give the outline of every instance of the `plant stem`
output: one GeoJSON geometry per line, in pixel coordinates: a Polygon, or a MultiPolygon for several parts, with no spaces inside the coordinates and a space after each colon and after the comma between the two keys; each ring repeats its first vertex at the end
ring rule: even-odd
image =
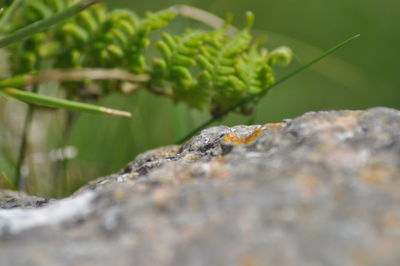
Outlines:
{"type": "Polygon", "coordinates": [[[56,14],[48,18],[38,21],[20,29],[9,35],[0,40],[0,48],[10,44],[21,40],[41,31],[53,25],[63,21],[77,14],[83,10],[97,3],[101,2],[101,0],[83,0],[56,14]]]}
{"type": "Polygon", "coordinates": [[[345,45],[349,43],[360,36],[360,33],[351,37],[329,49],[323,53],[323,54],[312,60],[306,64],[301,66],[288,74],[271,85],[267,87],[262,90],[257,94],[252,95],[237,103],[232,106],[217,116],[210,119],[195,129],[183,138],[177,142],[181,144],[188,140],[192,137],[198,132],[220,119],[227,115],[231,112],[242,106],[251,102],[258,97],[263,96],[271,89],[287,80],[301,72],[318,62],[327,56],[345,45]]]}
{"type": "MultiPolygon", "coordinates": [[[[24,192],[26,187],[25,185],[25,181],[23,176],[22,175],[22,169],[24,165],[26,154],[28,147],[28,138],[35,111],[35,106],[29,104],[28,109],[24,123],[20,146],[18,154],[15,177],[15,187],[20,190],[24,192]]],[[[38,87],[36,84],[33,89],[33,93],[38,91],[38,87]]]]}

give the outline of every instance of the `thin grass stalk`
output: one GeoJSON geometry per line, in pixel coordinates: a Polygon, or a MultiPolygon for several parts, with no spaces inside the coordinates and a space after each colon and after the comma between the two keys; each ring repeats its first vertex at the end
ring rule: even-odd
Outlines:
{"type": "MultiPolygon", "coordinates": [[[[15,186],[18,190],[23,191],[27,190],[26,189],[26,183],[24,179],[24,176],[22,176],[22,169],[24,165],[28,148],[28,142],[29,134],[34,115],[36,107],[33,105],[28,105],[28,108],[25,119],[22,133],[20,147],[19,149],[17,162],[15,170],[16,170],[15,177],[15,186]]],[[[32,90],[34,93],[38,91],[38,85],[35,85],[32,90]]]]}

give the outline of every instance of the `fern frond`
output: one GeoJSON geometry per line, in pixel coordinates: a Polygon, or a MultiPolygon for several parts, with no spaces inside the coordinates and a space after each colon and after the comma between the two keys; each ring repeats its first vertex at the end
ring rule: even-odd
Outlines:
{"type": "MultiPolygon", "coordinates": [[[[13,46],[11,55],[12,65],[12,72],[16,74],[27,73],[42,59],[52,59],[53,67],[60,68],[118,68],[125,69],[134,73],[146,73],[147,69],[145,57],[145,50],[150,44],[149,34],[153,31],[164,27],[175,17],[174,13],[164,10],[154,13],[148,13],[145,18],[141,19],[133,12],[125,9],[110,11],[106,9],[105,5],[99,4],[84,11],[75,17],[50,30],[45,34],[38,34],[25,41],[13,46]]],[[[11,31],[17,28],[42,19],[59,10],[71,5],[75,1],[63,0],[37,0],[33,1],[26,1],[25,5],[18,11],[9,29],[11,31]]],[[[109,82],[99,82],[105,92],[110,90],[109,82]]],[[[76,87],[76,83],[71,85],[66,87],[76,87]]]]}
{"type": "Polygon", "coordinates": [[[155,44],[160,51],[162,58],[157,58],[153,60],[153,72],[152,83],[157,85],[159,87],[168,87],[172,84],[173,92],[173,98],[177,101],[185,101],[189,106],[200,109],[205,106],[208,100],[208,96],[200,93],[201,91],[197,89],[198,81],[192,76],[191,68],[197,66],[196,57],[199,49],[209,37],[210,33],[209,32],[201,31],[187,30],[185,33],[179,36],[172,36],[164,32],[161,36],[162,39],[155,44]]]}
{"type": "Polygon", "coordinates": [[[253,42],[250,31],[254,18],[253,13],[247,12],[246,23],[243,29],[231,37],[227,30],[230,26],[228,19],[223,28],[209,32],[188,30],[180,36],[173,36],[164,33],[156,44],[161,54],[161,58],[153,59],[152,85],[156,87],[172,88],[172,96],[175,101],[182,101],[197,109],[211,108],[214,115],[224,111],[234,103],[238,102],[249,95],[259,93],[261,89],[274,82],[271,66],[275,64],[283,65],[283,63],[290,61],[291,51],[287,48],[281,48],[269,54],[266,49],[260,47],[262,42],[253,42]]]}
{"type": "MultiPolygon", "coordinates": [[[[252,40],[251,30],[254,19],[253,13],[247,12],[245,26],[233,35],[229,17],[221,28],[208,31],[188,29],[179,35],[173,35],[163,32],[155,44],[161,55],[153,59],[148,66],[146,59],[146,52],[151,42],[150,33],[166,26],[177,14],[170,9],[163,10],[153,13],[147,13],[144,18],[139,18],[134,12],[123,9],[108,11],[104,4],[91,7],[72,18],[44,33],[37,34],[11,48],[12,71],[14,75],[28,73],[43,59],[50,59],[53,67],[61,69],[82,68],[120,68],[135,74],[145,74],[152,77],[146,84],[140,85],[155,93],[170,97],[177,102],[183,102],[195,109],[209,109],[216,116],[250,95],[257,95],[261,90],[274,82],[272,67],[276,65],[280,66],[289,64],[292,55],[289,48],[281,47],[270,52],[261,47],[261,42],[252,40]]],[[[44,18],[73,4],[75,0],[36,0],[26,2],[15,15],[7,30],[11,31],[25,25],[44,18]]],[[[99,94],[103,95],[116,90],[122,91],[126,84],[115,81],[84,81],[80,83],[64,83],[63,86],[71,90],[70,95],[78,95],[86,86],[95,84],[99,89],[99,94]]],[[[243,108],[242,113],[246,113],[248,108],[243,108]]],[[[138,88],[137,83],[133,87],[138,88]]]]}
{"type": "Polygon", "coordinates": [[[200,67],[203,71],[202,76],[202,85],[214,91],[213,94],[212,103],[215,108],[223,108],[223,102],[232,102],[232,97],[239,97],[244,92],[239,89],[243,87],[238,77],[237,79],[235,65],[237,64],[237,60],[250,43],[251,39],[248,29],[244,29],[230,39],[224,38],[224,36],[218,34],[210,41],[209,45],[201,48],[199,53],[198,60],[200,67]]]}
{"type": "Polygon", "coordinates": [[[290,48],[284,46],[282,47],[277,48],[270,53],[268,57],[268,62],[270,65],[287,66],[290,62],[293,55],[293,54],[290,48]]]}

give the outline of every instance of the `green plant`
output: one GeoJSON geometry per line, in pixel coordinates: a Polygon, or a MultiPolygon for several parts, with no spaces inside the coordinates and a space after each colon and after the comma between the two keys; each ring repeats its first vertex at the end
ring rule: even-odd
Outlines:
{"type": "MultiPolygon", "coordinates": [[[[204,124],[202,128],[232,111],[249,114],[253,105],[273,86],[284,80],[275,81],[272,66],[277,65],[286,66],[291,61],[292,51],[286,47],[280,47],[270,52],[262,46],[263,42],[252,38],[251,32],[254,16],[249,11],[246,15],[246,22],[242,30],[236,30],[228,19],[219,26],[208,29],[187,29],[181,34],[172,34],[162,31],[160,39],[154,42],[159,51],[159,55],[150,60],[148,50],[153,42],[156,31],[166,26],[179,14],[183,14],[182,7],[174,7],[154,13],[149,13],[142,19],[130,10],[120,10],[108,11],[103,4],[93,5],[100,1],[47,0],[3,2],[7,8],[0,20],[0,32],[8,36],[0,40],[0,48],[5,46],[10,53],[10,77],[0,81],[0,94],[32,104],[80,111],[130,116],[125,112],[78,102],[96,99],[114,92],[129,93],[142,89],[171,98],[176,102],[184,102],[190,107],[201,110],[208,110],[213,114],[213,119],[204,124]],[[58,81],[67,100],[36,94],[39,84],[50,81],[58,81]],[[43,32],[39,32],[53,24],[57,24],[43,32]],[[20,89],[33,88],[32,92],[20,89]]],[[[18,187],[20,170],[23,163],[27,135],[34,108],[28,110],[15,181],[18,187]]],[[[73,119],[70,113],[65,122],[69,127],[73,119]]],[[[298,71],[298,72],[319,60],[319,58],[298,71]]],[[[208,24],[207,19],[199,19],[208,24]]]]}
{"type": "MultiPolygon", "coordinates": [[[[7,36],[0,40],[0,48],[21,41],[16,45],[17,50],[12,51],[14,55],[21,56],[22,61],[17,60],[12,62],[12,66],[11,71],[14,75],[20,72],[18,68],[22,66],[28,67],[30,71],[35,71],[39,64],[38,60],[40,56],[39,50],[34,53],[24,53],[24,45],[31,46],[30,42],[39,40],[44,34],[39,32],[54,24],[56,24],[73,16],[99,2],[99,0],[86,0],[74,4],[52,16],[48,14],[47,18],[44,18],[40,21],[33,21],[25,27],[14,23],[10,18],[19,6],[29,3],[23,1],[15,1],[11,3],[4,1],[3,5],[10,5],[6,13],[0,18],[0,33],[5,33],[12,32],[7,36]],[[32,37],[26,41],[22,41],[30,36],[32,37]]],[[[29,103],[44,105],[50,107],[62,107],[67,109],[93,112],[114,114],[114,110],[105,108],[76,103],[68,101],[60,101],[51,97],[46,97],[38,96],[28,92],[22,93],[11,89],[5,90],[8,87],[20,87],[27,86],[33,80],[30,75],[17,76],[1,81],[0,88],[0,92],[3,96],[7,96],[25,101],[29,103]]],[[[121,112],[121,115],[130,116],[128,114],[121,112]]],[[[35,1],[30,3],[40,3],[35,1]]],[[[56,2],[63,3],[61,0],[56,2]]]]}
{"type": "MultiPolygon", "coordinates": [[[[253,40],[250,31],[254,16],[248,12],[246,26],[232,37],[228,32],[228,21],[221,29],[197,30],[187,29],[182,35],[173,35],[163,32],[160,40],[155,43],[162,56],[153,59],[150,65],[146,63],[146,50],[151,45],[150,33],[164,27],[177,15],[169,9],[147,14],[143,19],[138,18],[132,11],[124,10],[107,11],[104,5],[97,5],[56,26],[50,31],[38,34],[27,40],[11,47],[12,74],[30,73],[40,61],[48,59],[52,61],[52,67],[64,69],[75,68],[90,68],[123,69],[131,73],[148,75],[148,79],[141,82],[111,82],[107,81],[97,82],[88,81],[63,85],[67,90],[67,98],[75,98],[79,95],[101,96],[114,91],[144,88],[152,92],[170,97],[175,101],[185,102],[191,107],[203,110],[208,109],[216,115],[226,109],[230,104],[238,102],[250,94],[258,94],[263,87],[273,84],[272,66],[276,64],[285,65],[290,62],[291,52],[289,48],[279,48],[271,52],[261,47],[261,42],[253,40]],[[89,88],[97,87],[96,93],[88,93],[89,88]]],[[[15,20],[7,26],[8,31],[12,31],[20,27],[50,16],[54,12],[58,12],[66,8],[71,1],[60,0],[54,1],[39,0],[28,1],[15,13],[15,20]]],[[[248,109],[243,107],[243,113],[248,109]]]]}

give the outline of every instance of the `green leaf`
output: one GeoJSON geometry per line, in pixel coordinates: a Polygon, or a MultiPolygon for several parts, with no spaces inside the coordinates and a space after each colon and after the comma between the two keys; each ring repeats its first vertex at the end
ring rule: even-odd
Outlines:
{"type": "Polygon", "coordinates": [[[121,116],[130,117],[131,113],[124,111],[117,110],[105,107],[84,103],[62,99],[57,98],[20,90],[12,88],[7,88],[0,91],[8,96],[27,103],[42,106],[58,108],[62,108],[73,111],[77,111],[98,114],[103,114],[121,116]]]}

